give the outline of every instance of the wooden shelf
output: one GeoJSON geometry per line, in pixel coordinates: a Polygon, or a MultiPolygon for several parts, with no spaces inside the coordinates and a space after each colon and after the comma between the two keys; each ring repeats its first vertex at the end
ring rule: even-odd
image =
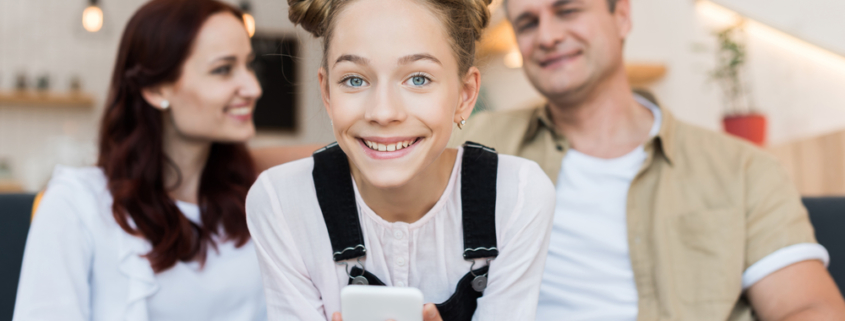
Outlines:
{"type": "Polygon", "coordinates": [[[656,81],[664,77],[667,71],[667,67],[665,65],[656,63],[637,63],[627,62],[625,65],[629,81],[632,86],[639,86],[648,84],[656,81]]]}
{"type": "Polygon", "coordinates": [[[44,106],[54,106],[75,107],[90,108],[94,106],[94,100],[91,95],[83,93],[68,93],[40,92],[27,91],[23,92],[0,92],[0,105],[21,105],[44,106]]]}
{"type": "Polygon", "coordinates": [[[0,193],[18,193],[23,192],[23,188],[20,184],[15,181],[7,180],[0,180],[0,193]]]}

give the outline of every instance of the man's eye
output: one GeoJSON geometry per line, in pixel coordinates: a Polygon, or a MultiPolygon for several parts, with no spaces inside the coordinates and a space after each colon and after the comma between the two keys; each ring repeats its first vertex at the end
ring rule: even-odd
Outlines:
{"type": "Polygon", "coordinates": [[[224,66],[222,66],[214,69],[213,71],[212,69],[212,74],[223,75],[228,75],[231,71],[232,67],[228,65],[224,66]]]}
{"type": "Polygon", "coordinates": [[[359,77],[351,76],[353,77],[348,77],[343,80],[342,83],[347,86],[356,88],[359,87],[366,85],[366,81],[359,77]]]}
{"type": "Polygon", "coordinates": [[[557,12],[557,15],[560,16],[567,16],[577,12],[579,10],[573,9],[567,9],[565,10],[561,10],[557,12]]]}
{"type": "Polygon", "coordinates": [[[517,32],[524,32],[528,30],[537,26],[537,21],[535,20],[536,21],[527,22],[519,25],[517,29],[517,32]]]}

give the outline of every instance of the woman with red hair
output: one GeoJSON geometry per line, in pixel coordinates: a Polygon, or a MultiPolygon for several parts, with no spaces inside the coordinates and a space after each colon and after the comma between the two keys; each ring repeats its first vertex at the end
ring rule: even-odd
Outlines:
{"type": "Polygon", "coordinates": [[[244,199],[257,174],[244,142],[255,134],[251,113],[262,91],[250,67],[254,55],[239,10],[220,2],[208,0],[152,0],[139,9],[130,20],[122,37],[100,132],[98,167],[84,168],[57,167],[29,231],[15,310],[14,320],[266,320],[266,311],[259,268],[245,219],[244,199]]]}

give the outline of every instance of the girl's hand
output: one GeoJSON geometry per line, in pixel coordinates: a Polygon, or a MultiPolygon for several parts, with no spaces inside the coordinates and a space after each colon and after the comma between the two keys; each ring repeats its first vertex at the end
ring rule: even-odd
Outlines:
{"type": "Polygon", "coordinates": [[[429,303],[424,306],[423,314],[424,318],[424,321],[443,321],[434,303],[429,303]]]}
{"type": "MultiPolygon", "coordinates": [[[[443,321],[436,307],[433,303],[425,304],[423,312],[424,321],[443,321]]],[[[335,312],[332,317],[332,321],[342,321],[341,313],[335,312]]],[[[391,319],[386,321],[392,321],[391,319]]]]}

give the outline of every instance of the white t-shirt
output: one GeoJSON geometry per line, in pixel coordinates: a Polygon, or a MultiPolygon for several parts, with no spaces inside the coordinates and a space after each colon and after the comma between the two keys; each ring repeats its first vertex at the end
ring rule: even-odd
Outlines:
{"type": "MultiPolygon", "coordinates": [[[[218,251],[209,250],[204,268],[200,269],[198,263],[179,262],[173,267],[158,274],[154,273],[149,261],[141,256],[149,253],[151,246],[147,240],[127,234],[116,222],[112,214],[112,200],[103,171],[97,167],[75,168],[57,166],[33,221],[27,239],[13,320],[66,320],[70,321],[117,320],[138,321],[241,320],[256,321],[267,320],[262,284],[254,245],[251,241],[237,249],[232,242],[217,242],[218,251]]],[[[176,202],[179,208],[187,218],[200,223],[200,210],[195,204],[176,202]]]]}
{"type": "MultiPolygon", "coordinates": [[[[541,287],[537,316],[537,320],[636,320],[638,311],[638,296],[629,255],[626,214],[628,189],[648,156],[642,145],[627,154],[613,159],[600,159],[570,149],[563,159],[557,183],[557,201],[548,257],[541,287]]],[[[743,274],[743,288],[746,289],[770,273],[794,263],[810,259],[818,259],[828,263],[827,251],[820,245],[807,243],[790,246],[773,253],[749,267],[743,274]]],[[[655,121],[650,133],[652,137],[658,134],[662,118],[661,109],[642,97],[636,97],[639,103],[652,111],[655,121]]]]}
{"type": "MultiPolygon", "coordinates": [[[[344,266],[333,262],[330,240],[317,198],[312,175],[313,157],[275,167],[261,174],[249,193],[247,200],[248,224],[256,246],[265,285],[269,317],[273,320],[328,320],[333,312],[340,312],[340,290],[350,282],[344,266]]],[[[545,261],[554,209],[554,186],[536,163],[515,156],[499,155],[495,222],[499,256],[490,263],[487,288],[480,299],[473,320],[496,321],[532,320],[535,316],[539,286],[545,261]]],[[[471,262],[463,259],[463,233],[460,177],[463,149],[460,148],[446,189],[432,209],[415,223],[387,222],[369,208],[353,185],[367,254],[363,262],[367,271],[372,273],[389,286],[407,286],[421,289],[426,302],[442,303],[452,295],[460,278],[470,271],[471,262]]],[[[479,259],[474,268],[484,266],[484,259],[479,259]]],[[[349,265],[356,264],[355,260],[348,260],[349,265]]]]}

